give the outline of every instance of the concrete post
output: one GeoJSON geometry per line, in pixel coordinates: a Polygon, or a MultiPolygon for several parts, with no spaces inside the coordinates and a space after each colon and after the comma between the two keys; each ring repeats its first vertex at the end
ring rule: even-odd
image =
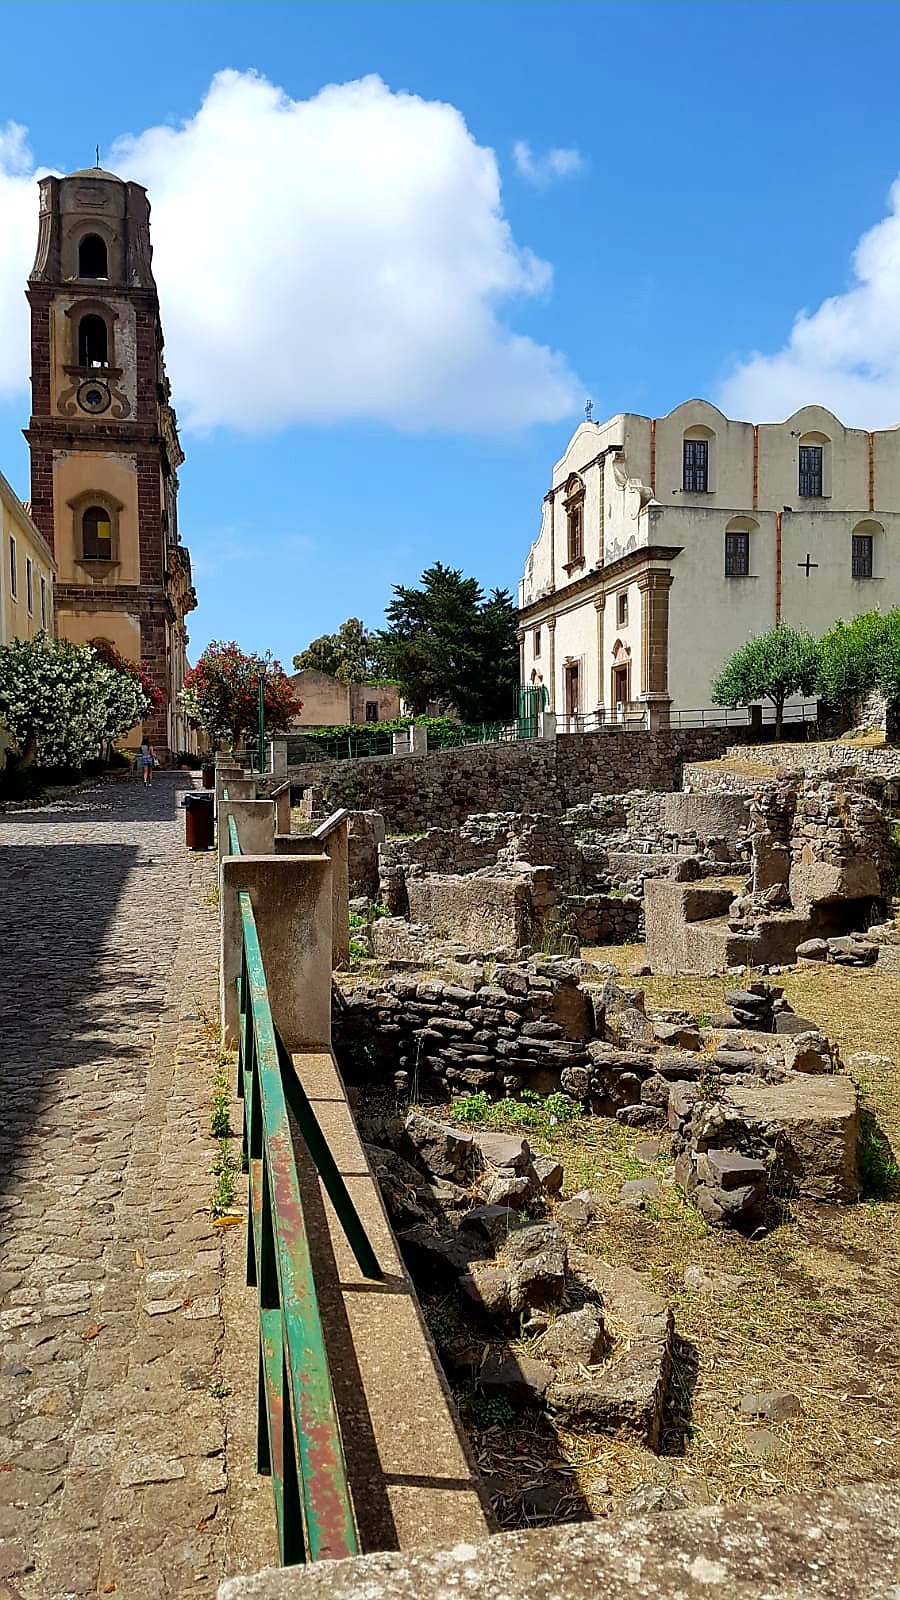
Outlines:
{"type": "Polygon", "coordinates": [[[325,854],[292,857],[246,856],[223,858],[220,871],[221,905],[220,1017],[225,1048],[237,1048],[239,1027],[237,985],[241,967],[242,933],[239,893],[248,890],[254,912],[273,1017],[289,1052],[330,1050],[331,1004],[331,863],[325,854]]]}
{"type": "Polygon", "coordinates": [[[217,761],[214,776],[214,802],[217,810],[224,790],[232,783],[243,780],[243,769],[231,762],[227,763],[217,761]]]}
{"type": "Polygon", "coordinates": [[[556,714],[552,711],[544,711],[539,714],[539,737],[542,739],[555,739],[557,735],[557,721],[556,714]]]}
{"type": "Polygon", "coordinates": [[[408,730],[398,730],[393,732],[392,745],[392,752],[394,756],[404,756],[408,754],[410,748],[408,734],[408,730]]]}
{"type": "Polygon", "coordinates": [[[425,725],[412,724],[408,729],[410,754],[423,755],[428,753],[428,731],[425,725]]]}
{"type": "Polygon", "coordinates": [[[217,821],[217,846],[219,862],[231,854],[228,817],[234,816],[242,855],[274,855],[274,840],[276,828],[275,809],[272,800],[233,800],[229,788],[229,799],[220,803],[217,821]]]}
{"type": "Polygon", "coordinates": [[[335,970],[345,969],[349,962],[349,811],[341,809],[325,821],[314,833],[307,835],[275,835],[275,850],[278,855],[309,855],[325,851],[332,864],[332,963],[335,970]]]}
{"type": "Polygon", "coordinates": [[[750,731],[755,734],[762,734],[763,724],[763,708],[761,704],[755,704],[748,707],[748,721],[750,731]]]}
{"type": "Polygon", "coordinates": [[[275,834],[291,834],[291,786],[289,781],[275,787],[270,790],[269,798],[275,803],[275,834]]]}
{"type": "MultiPolygon", "coordinates": [[[[256,778],[242,777],[236,778],[230,778],[222,782],[222,789],[227,791],[229,799],[250,801],[257,799],[258,787],[258,782],[256,778]]],[[[219,780],[217,775],[217,785],[219,780]]]]}
{"type": "Polygon", "coordinates": [[[288,769],[287,738],[272,738],[269,743],[268,758],[268,768],[270,776],[277,777],[286,777],[288,769]]]}

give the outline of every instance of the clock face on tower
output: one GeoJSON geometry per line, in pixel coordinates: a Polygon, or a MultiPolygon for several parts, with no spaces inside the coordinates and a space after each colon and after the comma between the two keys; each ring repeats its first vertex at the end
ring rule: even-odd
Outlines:
{"type": "Polygon", "coordinates": [[[94,415],[98,415],[106,411],[111,403],[111,394],[105,382],[90,378],[79,385],[76,396],[78,406],[85,412],[94,415]]]}

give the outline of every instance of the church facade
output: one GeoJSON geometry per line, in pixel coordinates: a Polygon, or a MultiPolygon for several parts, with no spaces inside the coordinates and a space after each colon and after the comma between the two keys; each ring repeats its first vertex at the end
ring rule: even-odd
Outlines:
{"type": "MultiPolygon", "coordinates": [[[[41,180],[38,246],[26,293],[31,307],[32,414],[26,434],[31,454],[31,515],[54,555],[57,571],[55,602],[58,635],[80,644],[101,638],[144,666],[165,695],[165,704],[142,727],[162,758],[194,746],[180,707],[188,638],[184,619],[196,603],[188,551],[181,542],[177,517],[178,468],[183,460],[165,367],[159,302],[152,271],[148,200],[144,188],[96,168],[41,180]]],[[[139,743],[140,727],[128,739],[139,743]]]]}
{"type": "Polygon", "coordinates": [[[544,684],[562,726],[577,726],[580,716],[627,717],[629,708],[650,714],[651,723],[665,724],[670,712],[710,708],[712,682],[736,647],[782,620],[820,635],[838,618],[900,605],[900,429],[869,432],[846,428],[829,410],[808,405],[782,423],[757,425],[728,419],[712,404],[692,399],[658,420],[631,413],[580,425],[555,469],[544,501],[541,531],[529,554],[519,592],[521,682],[544,684]]]}

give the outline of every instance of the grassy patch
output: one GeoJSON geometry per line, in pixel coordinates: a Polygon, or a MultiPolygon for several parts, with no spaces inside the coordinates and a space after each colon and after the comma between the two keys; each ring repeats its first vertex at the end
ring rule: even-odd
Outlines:
{"type": "Polygon", "coordinates": [[[220,1217],[232,1208],[235,1197],[235,1182],[239,1164],[232,1154],[230,1139],[223,1138],[219,1140],[218,1147],[211,1171],[215,1182],[210,1204],[210,1208],[213,1218],[220,1217]]]}
{"type": "Polygon", "coordinates": [[[455,1100],[450,1108],[453,1119],[461,1123],[505,1131],[535,1133],[550,1144],[560,1130],[582,1119],[581,1106],[562,1093],[541,1096],[524,1089],[518,1099],[508,1097],[498,1101],[492,1099],[482,1090],[455,1100]]]}

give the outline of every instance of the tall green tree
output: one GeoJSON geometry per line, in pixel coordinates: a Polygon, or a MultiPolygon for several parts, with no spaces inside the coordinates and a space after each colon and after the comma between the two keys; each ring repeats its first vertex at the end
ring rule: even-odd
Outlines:
{"type": "Polygon", "coordinates": [[[712,686],[712,697],[715,704],[734,708],[739,705],[749,705],[764,699],[770,700],[775,708],[775,739],[782,737],[784,703],[791,694],[811,694],[815,688],[818,666],[818,646],[812,635],[781,623],[764,634],[751,639],[733,654],[712,686]]]}
{"type": "Polygon", "coordinates": [[[432,701],[454,706],[463,720],[473,722],[512,717],[518,676],[517,612],[509,591],[495,589],[486,596],[476,580],[438,562],[423,572],[419,587],[396,586],[386,613],[388,626],[380,635],[383,660],[415,712],[422,713],[432,701]]]}
{"type": "Polygon", "coordinates": [[[372,682],[383,676],[379,635],[368,629],[359,618],[349,618],[341,626],[337,633],[320,636],[294,657],[293,662],[296,672],[312,668],[334,677],[344,684],[372,682]]]}

